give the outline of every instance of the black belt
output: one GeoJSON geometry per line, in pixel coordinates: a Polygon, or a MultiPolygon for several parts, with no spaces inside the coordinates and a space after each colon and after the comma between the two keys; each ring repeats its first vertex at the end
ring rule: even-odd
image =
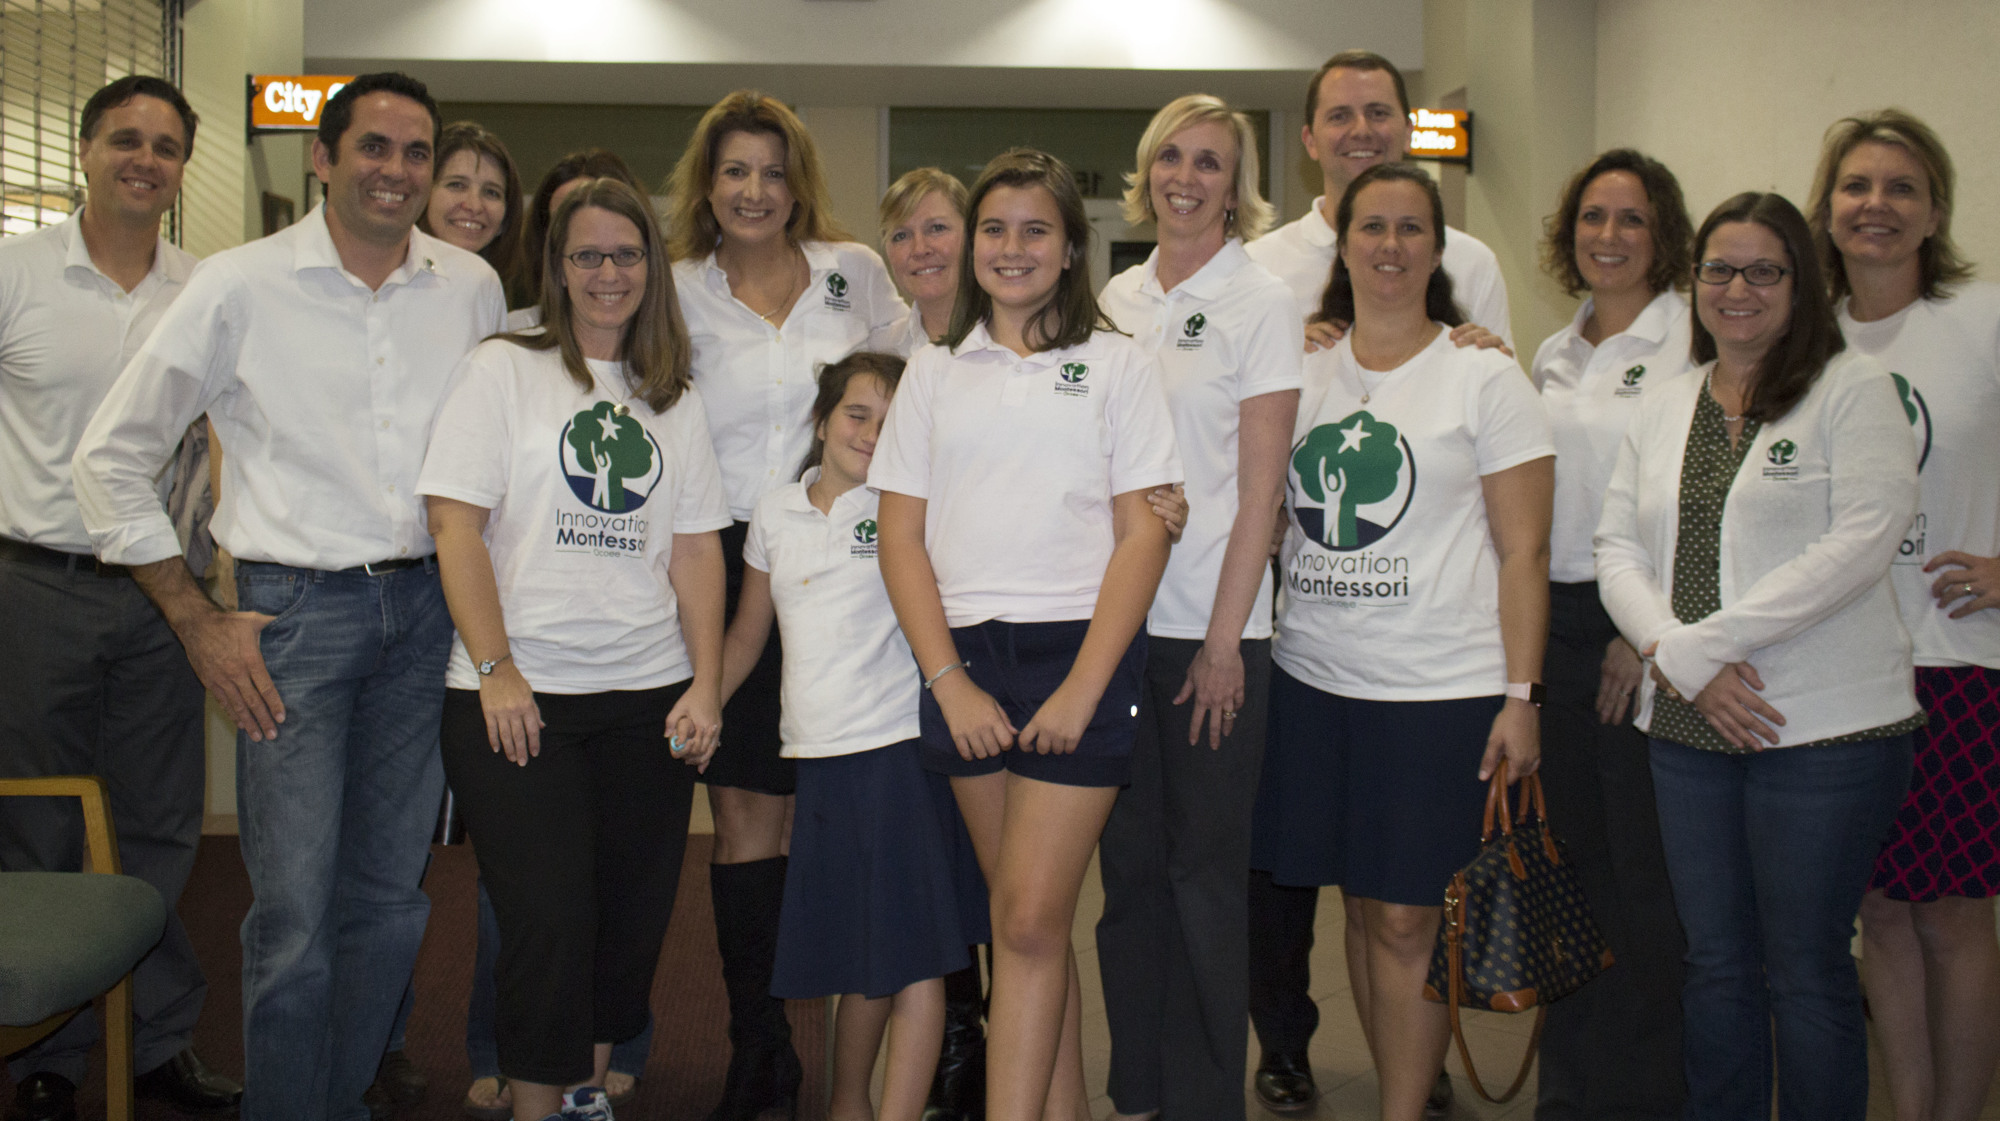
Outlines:
{"type": "Polygon", "coordinates": [[[1569,598],[1598,599],[1600,594],[1597,581],[1570,582],[1552,581],[1550,587],[1552,596],[1569,598]]]}
{"type": "MultiPolygon", "coordinates": [[[[406,557],[368,563],[338,570],[303,570],[310,571],[324,571],[340,574],[350,574],[378,576],[402,570],[420,567],[433,560],[433,555],[418,557],[406,557]]],[[[273,562],[240,560],[238,566],[250,566],[265,565],[278,568],[300,568],[273,562]]]]}
{"type": "Polygon", "coordinates": [[[0,559],[50,568],[63,569],[73,574],[80,571],[111,578],[131,577],[131,571],[127,566],[104,563],[91,554],[74,554],[8,538],[0,538],[0,559]]]}

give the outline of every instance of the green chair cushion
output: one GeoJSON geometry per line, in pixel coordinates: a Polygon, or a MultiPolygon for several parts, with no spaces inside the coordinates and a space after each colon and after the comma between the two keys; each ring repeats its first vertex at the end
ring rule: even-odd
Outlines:
{"type": "Polygon", "coordinates": [[[108,990],[161,939],[167,913],[161,896],[150,884],[132,876],[79,873],[0,872],[0,1025],[28,1026],[83,1003],[108,990]]]}

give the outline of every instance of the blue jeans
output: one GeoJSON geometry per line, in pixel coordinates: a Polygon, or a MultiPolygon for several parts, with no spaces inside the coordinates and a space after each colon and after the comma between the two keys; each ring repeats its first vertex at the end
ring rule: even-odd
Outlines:
{"type": "Polygon", "coordinates": [[[423,935],[430,904],[420,885],[443,783],[438,736],[451,627],[434,562],[377,576],[241,562],[236,581],[241,608],[276,616],[260,635],[262,654],[287,715],[275,738],[259,743],[238,735],[238,805],[242,852],[254,895],[242,927],[245,1052],[244,1121],[362,1121],[369,1116],[361,1095],[372,1082],[423,935]]]}
{"type": "Polygon", "coordinates": [[[1868,1095],[1866,1033],[1858,975],[1850,950],[1856,915],[1879,849],[1908,786],[1912,750],[1910,735],[1848,744],[1779,749],[1744,755],[1706,751],[1655,738],[1650,749],[1662,837],[1674,896],[1688,941],[1683,999],[1687,1121],[1767,1121],[1771,1116],[1774,1033],[1781,1121],[1862,1121],[1868,1095]]]}

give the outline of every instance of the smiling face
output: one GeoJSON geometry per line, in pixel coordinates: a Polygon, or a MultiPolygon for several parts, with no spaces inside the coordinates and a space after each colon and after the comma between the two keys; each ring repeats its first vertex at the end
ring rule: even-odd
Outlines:
{"type": "Polygon", "coordinates": [[[427,210],[429,226],[441,239],[474,253],[481,252],[500,232],[506,216],[505,178],[502,168],[475,149],[465,148],[455,152],[443,162],[431,194],[427,210]]]}
{"type": "Polygon", "coordinates": [[[934,190],[925,195],[903,223],[891,230],[884,242],[889,270],[901,289],[920,306],[940,302],[948,304],[956,297],[958,264],[965,236],[963,219],[943,192],[934,190]]]}
{"type": "Polygon", "coordinates": [[[1304,126],[1302,138],[1308,154],[1321,165],[1329,205],[1339,196],[1348,183],[1367,169],[1381,163],[1400,161],[1407,150],[1411,125],[1398,100],[1393,77],[1386,71],[1339,67],[1327,72],[1320,80],[1314,119],[1304,126]]]}
{"type": "Polygon", "coordinates": [[[1429,194],[1415,182],[1386,180],[1365,185],[1354,198],[1352,217],[1340,240],[1340,253],[1352,279],[1357,305],[1366,303],[1384,307],[1423,306],[1431,272],[1440,266],[1441,257],[1429,194]]]}
{"type": "Polygon", "coordinates": [[[1586,286],[1597,296],[1610,296],[1650,290],[1648,275],[1654,262],[1653,228],[1657,217],[1640,178],[1627,170],[1612,170],[1598,176],[1585,186],[1579,201],[1574,237],[1576,267],[1586,286]]]}
{"type": "Polygon", "coordinates": [[[1148,171],[1148,196],[1161,240],[1211,240],[1219,246],[1225,234],[1229,213],[1237,207],[1235,184],[1239,154],[1234,132],[1220,121],[1205,121],[1188,126],[1171,135],[1159,149],[1148,171]]]}
{"type": "Polygon", "coordinates": [[[1856,145],[1840,162],[1830,199],[1830,237],[1850,267],[1915,267],[1921,244],[1937,232],[1941,215],[1932,198],[1928,178],[1920,162],[1902,145],[1870,141],[1856,145]]]}
{"type": "MultiPolygon", "coordinates": [[[[1695,283],[1696,309],[1703,327],[1714,337],[1718,352],[1735,367],[1752,365],[1785,333],[1790,324],[1794,277],[1789,271],[1774,285],[1753,287],[1740,273],[1724,285],[1695,283]]],[[[1790,270],[1795,266],[1779,236],[1756,221],[1727,222],[1715,228],[1699,251],[1697,262],[1719,261],[1737,268],[1762,263],[1790,270]]]]}
{"type": "Polygon", "coordinates": [[[840,401],[831,413],[818,423],[815,434],[822,442],[822,476],[834,490],[843,493],[865,483],[877,440],[890,403],[886,387],[880,378],[869,374],[858,374],[849,378],[840,401]]]}
{"type": "Polygon", "coordinates": [[[172,206],[181,186],[188,150],[183,122],[173,106],[160,99],[141,94],[102,114],[92,137],[79,142],[79,164],[87,179],[87,206],[100,215],[115,215],[125,220],[154,224],[172,206]]]}
{"type": "Polygon", "coordinates": [[[716,147],[716,171],[707,197],[724,239],[746,245],[760,244],[783,235],[796,203],[787,183],[785,143],[780,136],[765,132],[732,131],[724,136],[716,147]]]}
{"type": "Polygon", "coordinates": [[[345,234],[377,245],[392,245],[404,240],[426,205],[433,172],[434,121],[424,106],[405,96],[384,90],[362,95],[354,104],[350,125],[338,140],[339,152],[333,152],[315,138],[312,153],[314,172],[326,186],[328,222],[345,234]]]}
{"type": "Polygon", "coordinates": [[[610,258],[622,249],[645,251],[643,234],[629,218],[595,206],[583,205],[572,214],[561,246],[563,279],[569,298],[572,329],[586,357],[607,360],[618,356],[626,328],[638,310],[646,290],[648,263],[643,257],[630,267],[620,267],[610,258]],[[583,250],[594,250],[606,257],[596,269],[584,270],[569,259],[583,250]]]}
{"type": "Polygon", "coordinates": [[[995,314],[1032,315],[1050,300],[1065,270],[1071,266],[1070,249],[1056,199],[1048,189],[1039,185],[1017,186],[994,186],[980,201],[973,236],[974,281],[992,300],[995,314]]]}

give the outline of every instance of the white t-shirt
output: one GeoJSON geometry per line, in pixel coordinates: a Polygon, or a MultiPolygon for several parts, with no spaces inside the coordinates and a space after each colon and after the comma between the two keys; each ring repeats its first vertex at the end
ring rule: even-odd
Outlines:
{"type": "Polygon", "coordinates": [[[1171,419],[1154,362],[1125,336],[1099,330],[1081,345],[1021,357],[992,340],[981,323],[954,352],[934,344],[917,351],[899,385],[870,466],[869,487],[927,500],[925,540],[949,626],[964,627],[995,618],[1015,623],[1090,619],[1114,544],[1112,496],[1183,480],[1171,419]]]}
{"type": "Polygon", "coordinates": [[[800,245],[811,272],[810,281],[779,329],[733,296],[726,275],[713,256],[674,263],[676,293],[694,349],[693,377],[709,409],[708,422],[732,517],[746,522],[760,496],[794,479],[811,445],[810,413],[820,367],[864,347],[902,316],[905,309],[883,264],[873,251],[853,242],[807,242],[800,245]]]}
{"type": "Polygon", "coordinates": [[[1551,545],[1551,580],[1570,584],[1596,580],[1592,541],[1625,430],[1646,391],[1691,370],[1691,315],[1687,299],[1671,289],[1656,296],[1629,328],[1593,347],[1580,333],[1594,306],[1587,298],[1571,323],[1544,341],[1534,358],[1533,377],[1539,386],[1557,454],[1551,545]]]}
{"type": "MultiPolygon", "coordinates": [[[[1336,233],[1322,214],[1321,204],[1327,201],[1323,195],[1298,219],[1264,235],[1246,247],[1252,259],[1274,274],[1292,290],[1302,319],[1317,313],[1336,255],[1336,233]]],[[[1469,320],[1500,336],[1513,349],[1508,296],[1496,256],[1482,241],[1456,228],[1447,227],[1442,265],[1453,282],[1454,300],[1469,320]]]]}
{"type": "Polygon", "coordinates": [[[1307,400],[1301,407],[1287,479],[1288,527],[1280,559],[1284,587],[1272,657],[1293,677],[1331,694],[1366,700],[1419,701],[1500,695],[1507,682],[1499,618],[1498,559],[1490,534],[1481,478],[1554,453],[1540,400],[1514,361],[1498,351],[1455,347],[1443,330],[1428,347],[1392,372],[1364,371],[1353,359],[1350,339],[1306,357],[1307,400]]]}
{"type": "Polygon", "coordinates": [[[829,513],[820,513],[807,496],[807,487],[820,476],[816,467],[801,480],[764,495],[753,514],[744,545],[744,564],[768,574],[785,655],[781,688],[781,755],[791,758],[825,758],[870,750],[917,737],[920,679],[912,652],[894,614],[877,560],[877,493],[862,485],[836,498],[829,513]]]}
{"type": "MultiPolygon", "coordinates": [[[[1216,595],[1225,550],[1238,509],[1238,436],[1241,401],[1264,394],[1299,389],[1304,323],[1288,308],[1286,286],[1248,258],[1240,241],[1232,239],[1195,274],[1164,294],[1156,277],[1158,252],[1109,281],[1100,299],[1102,307],[1157,363],[1185,469],[1189,519],[1181,540],[1175,545],[1148,618],[1148,634],[1179,639],[1205,639],[1216,595]]],[[[1270,637],[1273,583],[1268,566],[1241,638],[1261,639],[1270,637]]]]}
{"type": "Polygon", "coordinates": [[[2000,669],[2000,611],[1986,610],[1953,621],[1930,592],[1938,572],[1925,573],[1922,566],[1939,553],[1956,550],[1982,557],[2000,556],[2000,285],[1968,282],[1948,299],[1919,301],[1890,317],[1865,324],[1853,321],[1843,302],[1838,323],[1852,350],[1876,357],[1890,370],[1915,434],[1919,457],[1920,509],[1890,569],[1902,617],[1913,641],[1916,665],[1973,665],[2000,669]]]}
{"type": "MultiPolygon", "coordinates": [[[[485,531],[514,662],[536,692],[570,694],[657,688],[692,676],[668,571],[675,534],[705,533],[730,525],[699,393],[692,389],[661,415],[630,394],[621,363],[589,361],[595,385],[583,392],[563,368],[558,350],[531,350],[503,340],[488,340],[469,353],[454,372],[417,485],[417,493],[453,499],[492,511],[485,531]]],[[[477,689],[479,677],[461,641],[455,637],[446,680],[450,688],[477,689]]]]}

